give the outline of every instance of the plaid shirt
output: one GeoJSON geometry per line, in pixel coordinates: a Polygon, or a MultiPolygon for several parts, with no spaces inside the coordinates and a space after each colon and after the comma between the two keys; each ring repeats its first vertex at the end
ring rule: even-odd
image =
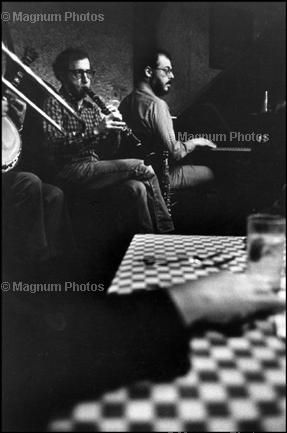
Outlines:
{"type": "Polygon", "coordinates": [[[65,136],[44,119],[43,123],[43,127],[46,139],[46,144],[50,157],[56,165],[60,166],[64,164],[86,160],[100,160],[99,156],[96,152],[100,141],[107,139],[108,133],[103,133],[99,134],[95,129],[99,124],[102,118],[99,108],[88,100],[84,99],[80,108],[78,110],[78,105],[76,100],[71,94],[67,94],[62,87],[59,93],[76,112],[81,119],[85,122],[85,126],[66,110],[54,97],[50,97],[45,101],[43,109],[66,133],[65,136]]]}

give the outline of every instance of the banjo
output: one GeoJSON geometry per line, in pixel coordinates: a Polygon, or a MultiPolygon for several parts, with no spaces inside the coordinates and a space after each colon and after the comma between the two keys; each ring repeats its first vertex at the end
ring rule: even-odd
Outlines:
{"type": "MultiPolygon", "coordinates": [[[[15,167],[20,157],[22,147],[21,138],[19,133],[14,123],[9,116],[5,115],[6,116],[2,116],[2,172],[7,172],[15,167]]],[[[26,48],[22,61],[25,65],[29,66],[31,63],[37,59],[38,55],[34,49],[30,48],[26,48]]],[[[20,84],[24,75],[23,72],[18,70],[15,75],[12,81],[13,85],[17,88],[20,84]]]]}
{"type": "Polygon", "coordinates": [[[7,172],[13,168],[14,168],[18,161],[21,153],[21,140],[20,135],[15,125],[12,121],[8,116],[2,116],[2,172],[7,172]]]}

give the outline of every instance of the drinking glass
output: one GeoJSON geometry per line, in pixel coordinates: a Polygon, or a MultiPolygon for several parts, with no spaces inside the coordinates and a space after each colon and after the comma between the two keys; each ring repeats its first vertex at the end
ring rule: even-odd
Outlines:
{"type": "Polygon", "coordinates": [[[249,273],[263,289],[268,288],[274,291],[279,291],[280,289],[284,263],[284,253],[286,234],[286,221],[284,217],[278,215],[260,214],[253,214],[248,217],[247,230],[247,252],[248,260],[247,269],[249,273]]]}

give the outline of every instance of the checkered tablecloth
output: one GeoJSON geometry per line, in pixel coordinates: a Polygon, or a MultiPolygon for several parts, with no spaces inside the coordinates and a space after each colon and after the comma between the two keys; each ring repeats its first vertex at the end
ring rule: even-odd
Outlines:
{"type": "MultiPolygon", "coordinates": [[[[50,431],[167,431],[210,432],[255,431],[266,432],[285,431],[285,342],[274,334],[272,322],[264,322],[251,329],[247,329],[243,336],[229,338],[211,331],[201,338],[193,338],[190,344],[192,355],[192,370],[185,376],[165,384],[155,384],[144,382],[106,394],[99,400],[78,404],[66,418],[55,420],[50,426],[50,431]]],[[[233,259],[220,267],[237,272],[244,270],[246,265],[245,242],[244,237],[225,237],[137,235],[133,240],[111,285],[109,292],[128,293],[132,290],[148,289],[156,285],[167,287],[218,271],[217,263],[222,263],[222,259],[233,259]],[[213,255],[220,251],[220,255],[205,260],[206,267],[201,266],[194,256],[206,257],[213,255]]]]}
{"type": "Polygon", "coordinates": [[[123,294],[140,289],[147,289],[151,288],[155,285],[162,287],[168,287],[214,273],[221,271],[216,264],[225,259],[233,259],[229,262],[220,266],[223,269],[228,269],[234,272],[242,272],[246,266],[245,237],[205,236],[159,235],[136,235],[130,245],[121,264],[109,290],[109,293],[116,292],[123,294]],[[195,257],[205,258],[216,254],[220,254],[214,258],[198,261],[195,257]]]}

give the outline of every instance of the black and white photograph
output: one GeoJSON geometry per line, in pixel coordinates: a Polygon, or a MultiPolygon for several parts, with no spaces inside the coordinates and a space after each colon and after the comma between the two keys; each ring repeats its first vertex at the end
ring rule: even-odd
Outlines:
{"type": "Polygon", "coordinates": [[[286,2],[122,2],[7,2],[2,2],[2,279],[2,432],[283,432],[286,428],[286,57],[286,2]]]}

